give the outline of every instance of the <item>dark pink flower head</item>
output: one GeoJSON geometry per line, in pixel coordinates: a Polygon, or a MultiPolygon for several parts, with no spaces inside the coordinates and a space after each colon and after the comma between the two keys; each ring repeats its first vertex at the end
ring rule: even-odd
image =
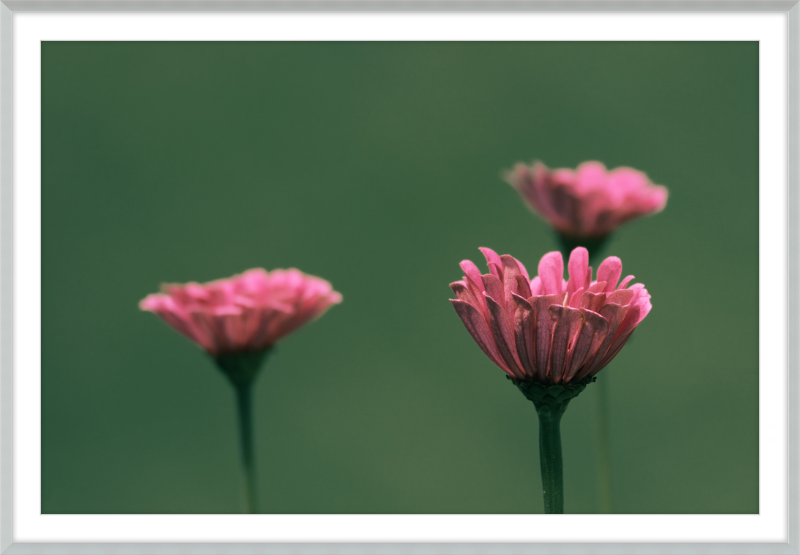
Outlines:
{"type": "Polygon", "coordinates": [[[467,276],[451,285],[457,299],[451,301],[470,334],[488,357],[514,379],[546,385],[580,383],[595,375],[613,359],[651,309],[650,296],[642,284],[628,285],[634,276],[628,276],[618,283],[622,274],[622,264],[618,257],[609,257],[598,267],[597,278],[594,282],[586,248],[578,247],[572,251],[568,265],[569,281],[563,280],[563,258],[559,252],[551,252],[543,256],[539,264],[537,276],[531,280],[524,266],[510,255],[499,256],[489,248],[481,248],[491,272],[483,275],[471,261],[461,261],[461,267],[467,276]]]}
{"type": "Polygon", "coordinates": [[[544,164],[537,162],[529,167],[519,163],[506,175],[506,179],[521,195],[533,210],[539,214],[563,235],[575,238],[603,238],[622,224],[635,218],[660,211],[665,207],[668,195],[666,187],[652,184],[645,174],[631,168],[623,167],[608,171],[601,162],[584,162],[576,170],[566,169],[549,170],[544,164]]]}
{"type": "Polygon", "coordinates": [[[301,326],[324,313],[331,305],[341,302],[342,297],[326,280],[305,274],[296,269],[267,271],[260,269],[253,269],[230,278],[213,281],[205,284],[191,283],[183,285],[168,284],[162,286],[163,293],[149,295],[139,303],[142,310],[154,312],[175,329],[202,347],[213,356],[262,351],[301,326]]]}

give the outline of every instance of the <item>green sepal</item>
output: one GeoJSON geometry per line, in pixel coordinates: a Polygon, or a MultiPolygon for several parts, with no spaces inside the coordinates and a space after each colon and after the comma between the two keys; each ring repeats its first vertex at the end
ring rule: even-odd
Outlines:
{"type": "Polygon", "coordinates": [[[538,412],[542,407],[546,406],[556,412],[563,412],[570,401],[581,393],[589,383],[596,381],[596,376],[582,382],[575,384],[566,384],[544,385],[537,382],[518,380],[507,376],[520,390],[527,399],[533,402],[538,412]]]}
{"type": "Polygon", "coordinates": [[[218,367],[230,380],[235,387],[242,387],[250,385],[255,379],[267,355],[272,350],[269,348],[264,350],[255,352],[247,352],[231,354],[223,354],[213,358],[218,367]]]}

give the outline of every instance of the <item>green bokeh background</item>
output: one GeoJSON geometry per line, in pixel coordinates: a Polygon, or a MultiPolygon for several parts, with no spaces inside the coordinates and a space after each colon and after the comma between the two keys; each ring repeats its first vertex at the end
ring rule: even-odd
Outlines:
{"type": "MultiPolygon", "coordinates": [[[[295,267],[330,280],[345,302],[280,343],[257,382],[255,418],[263,513],[541,513],[536,414],[531,405],[474,344],[447,299],[465,257],[482,264],[479,245],[516,256],[530,268],[557,245],[547,225],[530,213],[499,173],[516,162],[539,159],[552,167],[574,166],[588,158],[641,169],[672,193],[664,213],[627,224],[607,246],[652,294],[653,310],[605,374],[610,386],[614,509],[622,513],[757,513],[758,507],[758,49],[757,42],[567,43],[302,43],[44,42],[42,48],[42,513],[236,513],[244,508],[232,390],[206,355],[151,314],[138,311],[137,302],[164,282],[208,281],[255,267],[295,267]]],[[[595,447],[596,385],[572,402],[563,422],[567,513],[598,512],[595,447]]]]}

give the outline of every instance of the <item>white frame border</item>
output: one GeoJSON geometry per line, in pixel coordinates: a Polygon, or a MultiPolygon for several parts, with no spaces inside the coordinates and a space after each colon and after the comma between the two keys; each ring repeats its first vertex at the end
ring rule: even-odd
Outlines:
{"type": "Polygon", "coordinates": [[[307,2],[302,0],[277,2],[232,2],[96,1],[63,2],[39,0],[0,1],[0,225],[0,454],[0,553],[214,553],[477,553],[718,553],[800,553],[798,546],[798,500],[800,399],[798,394],[800,350],[797,334],[800,323],[800,252],[797,247],[800,236],[800,199],[798,181],[800,132],[798,113],[800,106],[798,60],[799,49],[800,11],[798,2],[711,2],[707,3],[663,2],[540,2],[392,2],[307,2]],[[453,11],[488,12],[555,11],[607,12],[700,11],[712,12],[749,11],[788,14],[788,166],[784,175],[788,175],[788,330],[789,336],[787,356],[788,366],[788,464],[789,470],[787,543],[679,543],[660,544],[648,543],[549,543],[403,543],[253,543],[163,543],[38,543],[14,542],[13,465],[12,435],[13,417],[13,261],[13,144],[13,13],[21,12],[205,11],[253,11],[398,12],[453,11]]]}

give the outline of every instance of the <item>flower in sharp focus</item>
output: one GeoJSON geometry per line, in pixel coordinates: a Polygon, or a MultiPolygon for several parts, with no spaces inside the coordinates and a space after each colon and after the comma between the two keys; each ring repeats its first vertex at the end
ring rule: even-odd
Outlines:
{"type": "Polygon", "coordinates": [[[599,265],[596,280],[592,281],[592,269],[588,264],[588,251],[581,246],[572,251],[568,265],[569,281],[563,280],[563,258],[559,252],[551,252],[543,256],[538,266],[538,275],[531,280],[524,266],[510,255],[498,256],[492,249],[481,248],[491,272],[483,275],[471,261],[462,261],[461,267],[466,275],[463,280],[450,284],[457,298],[451,301],[470,334],[488,357],[514,380],[549,385],[582,383],[594,376],[614,358],[652,307],[649,294],[641,283],[628,286],[634,276],[628,276],[618,283],[622,274],[622,264],[618,257],[609,257],[599,265]]]}
{"type": "Polygon", "coordinates": [[[162,286],[162,293],[149,295],[139,303],[142,310],[154,312],[171,326],[214,356],[263,351],[288,334],[324,313],[332,305],[341,302],[342,296],[326,280],[305,274],[296,269],[267,271],[260,269],[253,269],[236,276],[207,283],[167,284],[162,286]]]}
{"type": "Polygon", "coordinates": [[[576,170],[564,169],[549,170],[543,163],[537,162],[530,166],[519,164],[505,175],[505,179],[516,189],[531,208],[545,219],[561,234],[569,237],[583,239],[591,238],[596,239],[605,237],[622,224],[635,218],[660,211],[665,207],[668,195],[667,188],[652,183],[645,174],[632,168],[622,167],[608,171],[601,162],[584,162],[576,170]]]}

